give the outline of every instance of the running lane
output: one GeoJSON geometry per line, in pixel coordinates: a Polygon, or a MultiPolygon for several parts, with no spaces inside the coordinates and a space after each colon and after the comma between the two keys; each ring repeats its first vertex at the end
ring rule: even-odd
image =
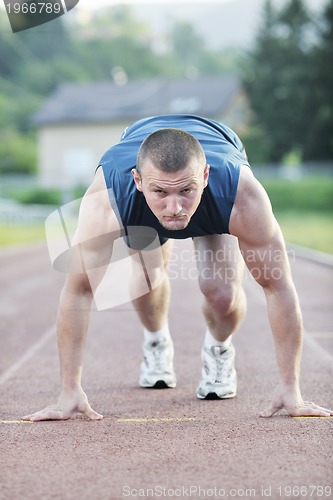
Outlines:
{"type": "MultiPolygon", "coordinates": [[[[332,419],[291,418],[282,414],[270,419],[260,419],[258,414],[269,402],[277,380],[277,374],[272,340],[262,291],[247,274],[244,281],[249,305],[246,319],[235,337],[239,386],[237,398],[224,401],[198,401],[194,395],[201,369],[200,350],[205,326],[200,311],[201,299],[195,279],[196,275],[190,240],[177,243],[169,270],[173,294],[170,315],[170,324],[175,345],[175,365],[179,384],[175,390],[141,390],[137,383],[141,354],[142,333],[131,304],[125,304],[114,309],[93,314],[86,352],[83,385],[94,408],[105,416],[104,421],[92,422],[80,417],[64,422],[19,423],[20,416],[54,403],[58,395],[59,377],[56,341],[53,329],[58,298],[64,277],[51,270],[44,245],[1,255],[2,289],[0,314],[1,326],[0,383],[1,396],[0,409],[0,498],[8,500],[35,499],[63,499],[184,498],[332,498],[332,419]]],[[[293,272],[304,312],[305,336],[302,372],[302,396],[329,407],[333,405],[332,268],[305,261],[290,255],[293,272]]]]}

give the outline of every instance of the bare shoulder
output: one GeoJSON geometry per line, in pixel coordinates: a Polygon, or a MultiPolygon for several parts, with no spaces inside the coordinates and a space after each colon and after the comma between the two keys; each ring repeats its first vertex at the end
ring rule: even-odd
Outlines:
{"type": "Polygon", "coordinates": [[[97,170],[92,182],[88,188],[83,198],[82,202],[85,206],[85,204],[94,204],[97,208],[106,210],[109,208],[110,204],[107,187],[105,181],[102,168],[101,167],[97,170]]]}
{"type": "Polygon", "coordinates": [[[263,246],[269,243],[273,239],[278,229],[278,225],[272,211],[272,207],[268,196],[265,190],[258,180],[256,179],[248,166],[242,165],[236,198],[231,214],[229,226],[230,233],[239,238],[239,240],[251,246],[263,246]]]}
{"type": "Polygon", "coordinates": [[[99,168],[96,173],[92,184],[90,185],[82,199],[78,224],[77,241],[86,241],[89,239],[108,233],[114,233],[115,237],[120,234],[120,226],[111,204],[108,190],[105,181],[102,168],[99,168]]]}

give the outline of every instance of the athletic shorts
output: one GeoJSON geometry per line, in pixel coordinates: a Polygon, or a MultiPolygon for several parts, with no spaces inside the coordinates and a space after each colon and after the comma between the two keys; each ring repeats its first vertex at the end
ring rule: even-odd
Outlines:
{"type": "Polygon", "coordinates": [[[128,230],[123,230],[122,237],[128,247],[134,250],[140,251],[141,250],[151,250],[166,243],[169,239],[158,235],[155,229],[145,226],[131,226],[126,229],[128,230]]]}

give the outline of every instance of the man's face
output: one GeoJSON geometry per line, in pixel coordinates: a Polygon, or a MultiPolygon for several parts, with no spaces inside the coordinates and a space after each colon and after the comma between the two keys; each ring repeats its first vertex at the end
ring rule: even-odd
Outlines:
{"type": "Polygon", "coordinates": [[[137,189],[143,193],[149,207],[164,228],[168,230],[182,230],[187,227],[200,202],[204,188],[207,186],[210,166],[199,164],[197,159],[193,158],[189,162],[185,168],[177,172],[173,173],[164,172],[153,165],[153,163],[148,159],[141,168],[141,176],[135,168],[132,172],[137,189]]]}

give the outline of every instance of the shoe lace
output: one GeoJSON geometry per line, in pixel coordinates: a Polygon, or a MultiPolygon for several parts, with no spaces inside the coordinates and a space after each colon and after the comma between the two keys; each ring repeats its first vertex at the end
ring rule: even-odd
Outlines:
{"type": "Polygon", "coordinates": [[[218,346],[211,347],[212,358],[214,359],[215,363],[213,363],[211,367],[213,371],[212,375],[216,383],[222,384],[223,385],[227,384],[230,373],[230,367],[228,362],[229,356],[228,350],[218,346]]]}
{"type": "Polygon", "coordinates": [[[164,344],[160,342],[154,342],[150,344],[149,348],[146,352],[145,356],[149,365],[151,369],[158,372],[169,371],[169,363],[168,358],[167,351],[164,344]]]}

